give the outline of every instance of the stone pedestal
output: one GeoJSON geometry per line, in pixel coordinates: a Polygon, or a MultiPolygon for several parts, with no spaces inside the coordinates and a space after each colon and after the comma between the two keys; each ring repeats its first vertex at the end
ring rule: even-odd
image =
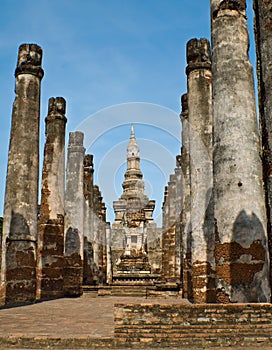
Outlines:
{"type": "Polygon", "coordinates": [[[8,305],[32,302],[36,300],[36,254],[37,232],[38,200],[39,158],[39,134],[40,112],[40,84],[44,73],[41,67],[42,55],[42,49],[34,44],[22,44],[19,49],[17,67],[15,73],[16,80],[15,87],[16,96],[13,107],[6,185],[4,212],[1,278],[1,289],[2,301],[8,305]]]}

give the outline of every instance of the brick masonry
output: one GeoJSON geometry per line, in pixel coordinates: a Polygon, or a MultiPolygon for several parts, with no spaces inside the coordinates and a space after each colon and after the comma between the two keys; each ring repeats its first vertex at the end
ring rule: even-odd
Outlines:
{"type": "Polygon", "coordinates": [[[207,346],[255,345],[272,343],[272,331],[271,327],[272,315],[272,304],[231,304],[227,305],[219,304],[204,305],[204,304],[192,305],[170,304],[153,304],[115,304],[115,336],[119,343],[125,346],[150,347],[155,346],[159,347],[180,346],[184,347],[207,346]]]}

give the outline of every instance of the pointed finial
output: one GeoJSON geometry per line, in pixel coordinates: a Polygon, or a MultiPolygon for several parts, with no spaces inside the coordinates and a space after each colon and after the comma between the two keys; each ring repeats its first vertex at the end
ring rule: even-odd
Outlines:
{"type": "Polygon", "coordinates": [[[135,139],[134,128],[134,123],[132,123],[131,128],[131,132],[130,139],[135,139]]]}

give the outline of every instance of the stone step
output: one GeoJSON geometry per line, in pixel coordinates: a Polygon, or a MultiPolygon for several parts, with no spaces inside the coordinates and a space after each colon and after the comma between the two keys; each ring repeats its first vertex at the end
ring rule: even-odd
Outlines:
{"type": "Polygon", "coordinates": [[[135,286],[120,285],[116,286],[83,286],[83,290],[84,294],[91,294],[101,296],[111,295],[112,296],[133,296],[146,297],[147,293],[147,287],[141,286],[135,286]]]}
{"type": "Polygon", "coordinates": [[[119,338],[129,336],[130,339],[135,338],[141,337],[146,338],[159,338],[163,339],[168,338],[174,338],[191,339],[193,334],[195,338],[203,338],[203,339],[211,337],[249,337],[261,337],[272,338],[272,331],[267,328],[261,329],[254,331],[254,329],[246,330],[239,330],[231,329],[222,331],[221,329],[189,329],[185,330],[181,328],[169,329],[162,328],[160,329],[152,330],[152,327],[144,329],[144,328],[133,329],[132,327],[125,329],[120,330],[115,326],[115,337],[119,338]]]}
{"type": "Polygon", "coordinates": [[[143,286],[112,286],[111,295],[116,296],[144,296],[144,298],[147,294],[147,288],[143,286]]]}

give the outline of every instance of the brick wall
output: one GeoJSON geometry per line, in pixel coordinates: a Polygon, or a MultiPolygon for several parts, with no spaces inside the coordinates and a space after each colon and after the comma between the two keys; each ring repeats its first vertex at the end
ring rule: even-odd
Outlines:
{"type": "Polygon", "coordinates": [[[159,346],[163,347],[168,346],[190,347],[199,346],[209,346],[248,345],[261,346],[268,343],[272,344],[272,304],[250,304],[210,305],[154,304],[115,304],[115,336],[118,343],[123,345],[140,347],[159,346]]]}

